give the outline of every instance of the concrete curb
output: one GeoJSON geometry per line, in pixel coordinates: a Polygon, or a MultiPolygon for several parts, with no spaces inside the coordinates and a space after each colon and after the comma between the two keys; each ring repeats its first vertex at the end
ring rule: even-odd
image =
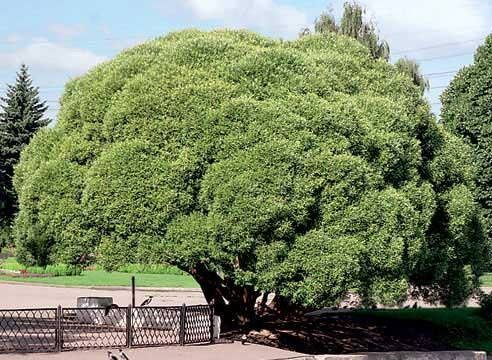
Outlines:
{"type": "Polygon", "coordinates": [[[426,352],[416,352],[405,351],[401,352],[380,352],[344,355],[321,355],[303,356],[280,359],[276,360],[487,360],[487,356],[485,352],[479,351],[448,351],[426,352]]]}
{"type": "MultiPolygon", "coordinates": [[[[16,281],[0,280],[0,283],[12,285],[25,286],[51,287],[58,288],[74,288],[94,290],[122,291],[131,291],[131,287],[123,286],[85,286],[77,285],[71,286],[67,285],[47,284],[42,283],[26,282],[16,281]]],[[[136,291],[168,292],[192,292],[201,293],[201,289],[197,288],[167,288],[145,287],[137,287],[136,291]]]]}

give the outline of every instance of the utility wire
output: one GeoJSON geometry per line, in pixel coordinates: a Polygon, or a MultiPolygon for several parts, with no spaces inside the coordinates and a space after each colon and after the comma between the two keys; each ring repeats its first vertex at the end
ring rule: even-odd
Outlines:
{"type": "Polygon", "coordinates": [[[431,86],[429,90],[439,89],[443,89],[448,87],[450,85],[444,85],[442,86],[431,86]]]}
{"type": "Polygon", "coordinates": [[[428,77],[444,75],[453,74],[458,72],[460,70],[449,70],[451,71],[437,72],[422,74],[427,77],[428,77]]]}
{"type": "Polygon", "coordinates": [[[439,56],[428,58],[419,59],[415,59],[415,61],[420,62],[426,62],[438,60],[448,58],[460,57],[463,56],[474,55],[474,53],[468,52],[464,53],[462,53],[449,55],[439,56]]]}
{"type": "Polygon", "coordinates": [[[482,41],[487,37],[479,37],[481,38],[477,38],[468,40],[454,42],[444,43],[429,46],[405,50],[401,50],[396,52],[393,52],[392,55],[398,55],[403,54],[409,52],[414,52],[428,50],[444,47],[445,47],[464,44],[464,43],[468,43],[478,41],[482,41]]]}

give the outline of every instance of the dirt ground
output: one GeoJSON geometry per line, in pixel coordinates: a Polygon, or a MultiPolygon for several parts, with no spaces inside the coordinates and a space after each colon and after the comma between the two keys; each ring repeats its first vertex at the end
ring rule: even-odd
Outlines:
{"type": "MultiPolygon", "coordinates": [[[[4,309],[19,308],[44,307],[56,307],[60,305],[64,307],[76,307],[77,297],[86,296],[106,297],[107,296],[113,297],[113,302],[121,306],[126,306],[131,303],[131,290],[120,288],[94,289],[44,286],[20,283],[6,283],[0,282],[0,308],[4,309]]],[[[136,291],[136,304],[138,305],[149,295],[153,295],[152,305],[157,306],[165,306],[180,305],[184,303],[188,305],[206,304],[204,297],[199,289],[141,289],[136,291]]]]}
{"type": "MultiPolygon", "coordinates": [[[[187,359],[200,360],[266,360],[287,358],[301,355],[301,354],[259,345],[242,345],[237,342],[233,344],[223,344],[179,347],[181,346],[172,346],[157,348],[135,349],[124,349],[125,354],[132,360],[153,360],[157,359],[176,360],[183,360],[187,359]]],[[[0,355],[0,360],[63,360],[67,359],[74,360],[99,360],[108,359],[107,350],[98,350],[94,351],[77,351],[52,354],[10,354],[0,355]]]]}
{"type": "Polygon", "coordinates": [[[233,332],[222,334],[228,339],[240,340],[245,332],[249,342],[307,354],[348,354],[370,352],[415,351],[441,351],[454,349],[444,342],[438,330],[429,324],[420,321],[399,321],[369,317],[352,316],[348,314],[342,315],[327,315],[319,317],[307,317],[301,316],[284,319],[271,315],[263,318],[254,330],[233,332]]]}

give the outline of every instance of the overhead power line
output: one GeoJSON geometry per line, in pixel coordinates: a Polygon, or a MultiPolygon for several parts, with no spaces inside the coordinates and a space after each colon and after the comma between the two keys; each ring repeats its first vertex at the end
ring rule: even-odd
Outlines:
{"type": "Polygon", "coordinates": [[[448,87],[450,85],[444,85],[442,86],[431,86],[429,90],[440,89],[444,89],[448,87]]]}
{"type": "Polygon", "coordinates": [[[409,52],[413,52],[429,50],[439,48],[457,45],[478,41],[482,41],[487,37],[479,37],[481,38],[477,38],[468,40],[454,42],[444,43],[423,47],[404,50],[397,51],[392,53],[393,55],[397,55],[402,54],[409,52]]]}
{"type": "Polygon", "coordinates": [[[427,77],[428,77],[444,75],[453,74],[458,72],[460,70],[451,70],[449,71],[441,72],[437,72],[422,74],[427,77]]]}
{"type": "Polygon", "coordinates": [[[467,53],[463,53],[448,55],[438,56],[434,57],[419,59],[415,59],[415,61],[420,62],[425,62],[432,61],[449,58],[459,57],[463,56],[474,55],[474,53],[472,52],[465,52],[467,53]]]}

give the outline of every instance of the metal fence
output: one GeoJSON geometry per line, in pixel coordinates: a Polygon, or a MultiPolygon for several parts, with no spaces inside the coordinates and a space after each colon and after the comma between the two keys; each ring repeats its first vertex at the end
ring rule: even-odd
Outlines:
{"type": "Polygon", "coordinates": [[[123,347],[140,347],[170,345],[180,345],[212,342],[214,329],[213,308],[207,305],[189,306],[184,305],[176,307],[131,307],[97,308],[61,308],[0,310],[0,353],[11,352],[49,352],[80,349],[108,348],[123,347]]]}

